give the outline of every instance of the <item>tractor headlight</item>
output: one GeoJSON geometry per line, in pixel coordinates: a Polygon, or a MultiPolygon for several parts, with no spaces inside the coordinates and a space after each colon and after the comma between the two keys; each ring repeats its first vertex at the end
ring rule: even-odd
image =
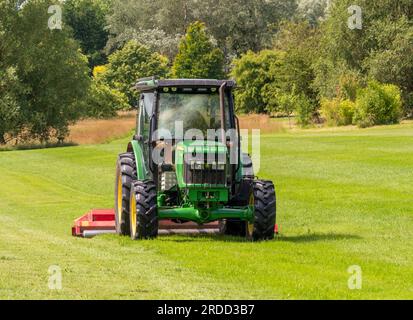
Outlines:
{"type": "Polygon", "coordinates": [[[205,164],[201,161],[191,161],[190,165],[192,170],[203,170],[205,168],[205,164]]]}
{"type": "Polygon", "coordinates": [[[212,169],[214,170],[218,170],[221,171],[225,170],[225,163],[218,163],[214,162],[212,165],[212,169]]]}
{"type": "Polygon", "coordinates": [[[194,160],[190,162],[190,166],[191,170],[213,170],[224,171],[226,166],[225,163],[219,163],[215,162],[211,163],[205,163],[201,161],[194,161],[194,160]]]}

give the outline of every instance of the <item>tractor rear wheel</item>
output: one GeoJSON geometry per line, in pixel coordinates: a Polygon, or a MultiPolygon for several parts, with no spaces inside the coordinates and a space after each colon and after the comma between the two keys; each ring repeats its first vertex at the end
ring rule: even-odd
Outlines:
{"type": "Polygon", "coordinates": [[[133,153],[124,153],[119,155],[117,162],[116,170],[115,193],[115,220],[116,230],[117,234],[124,235],[130,235],[129,209],[130,205],[130,195],[131,185],[134,180],[136,180],[137,175],[135,158],[133,153]]]}
{"type": "Polygon", "coordinates": [[[158,234],[158,225],[159,227],[157,208],[157,193],[155,183],[151,180],[147,180],[143,181],[133,181],[130,196],[130,211],[130,235],[133,240],[156,238],[158,234]]]}
{"type": "Polygon", "coordinates": [[[254,204],[255,209],[253,222],[246,222],[246,234],[247,238],[257,241],[266,240],[270,240],[274,238],[274,231],[276,220],[276,196],[274,184],[270,181],[258,180],[253,181],[253,191],[250,200],[250,204],[254,204]]]}

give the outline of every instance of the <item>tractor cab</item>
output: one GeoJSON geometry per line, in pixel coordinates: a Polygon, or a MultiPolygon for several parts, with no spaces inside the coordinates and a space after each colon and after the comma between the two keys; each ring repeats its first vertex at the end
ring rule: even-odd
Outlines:
{"type": "MultiPolygon", "coordinates": [[[[239,163],[239,130],[234,112],[232,90],[236,84],[232,81],[204,80],[144,80],[139,81],[135,87],[140,93],[137,132],[137,139],[143,141],[144,157],[149,159],[147,171],[151,177],[158,181],[162,191],[171,190],[178,186],[183,188],[193,184],[201,185],[205,188],[216,186],[226,186],[234,184],[237,172],[241,173],[239,163]],[[183,175],[175,177],[171,172],[176,172],[181,170],[183,175]]],[[[211,195],[210,202],[215,198],[211,195]]]]}

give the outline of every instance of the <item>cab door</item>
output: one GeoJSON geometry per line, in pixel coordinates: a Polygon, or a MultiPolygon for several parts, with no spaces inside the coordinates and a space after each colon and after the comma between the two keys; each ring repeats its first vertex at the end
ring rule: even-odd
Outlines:
{"type": "Polygon", "coordinates": [[[141,95],[139,105],[139,119],[138,130],[137,134],[140,136],[141,144],[144,154],[145,159],[149,159],[149,153],[150,125],[150,121],[152,114],[154,99],[154,93],[145,93],[141,95]]]}

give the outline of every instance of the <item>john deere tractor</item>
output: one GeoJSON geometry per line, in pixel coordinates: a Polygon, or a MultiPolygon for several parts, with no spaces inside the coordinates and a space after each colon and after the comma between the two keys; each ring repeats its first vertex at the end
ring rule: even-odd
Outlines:
{"type": "Polygon", "coordinates": [[[134,239],[157,238],[160,221],[169,220],[177,224],[195,223],[200,226],[218,221],[222,234],[245,237],[252,240],[265,240],[273,238],[276,218],[276,197],[273,182],[255,179],[252,162],[249,155],[241,151],[239,121],[234,112],[234,104],[233,91],[236,85],[234,81],[226,80],[161,80],[154,78],[139,79],[135,86],[139,97],[136,133],[127,146],[127,152],[120,154],[117,163],[115,191],[116,232],[121,235],[129,235],[134,239]]]}

